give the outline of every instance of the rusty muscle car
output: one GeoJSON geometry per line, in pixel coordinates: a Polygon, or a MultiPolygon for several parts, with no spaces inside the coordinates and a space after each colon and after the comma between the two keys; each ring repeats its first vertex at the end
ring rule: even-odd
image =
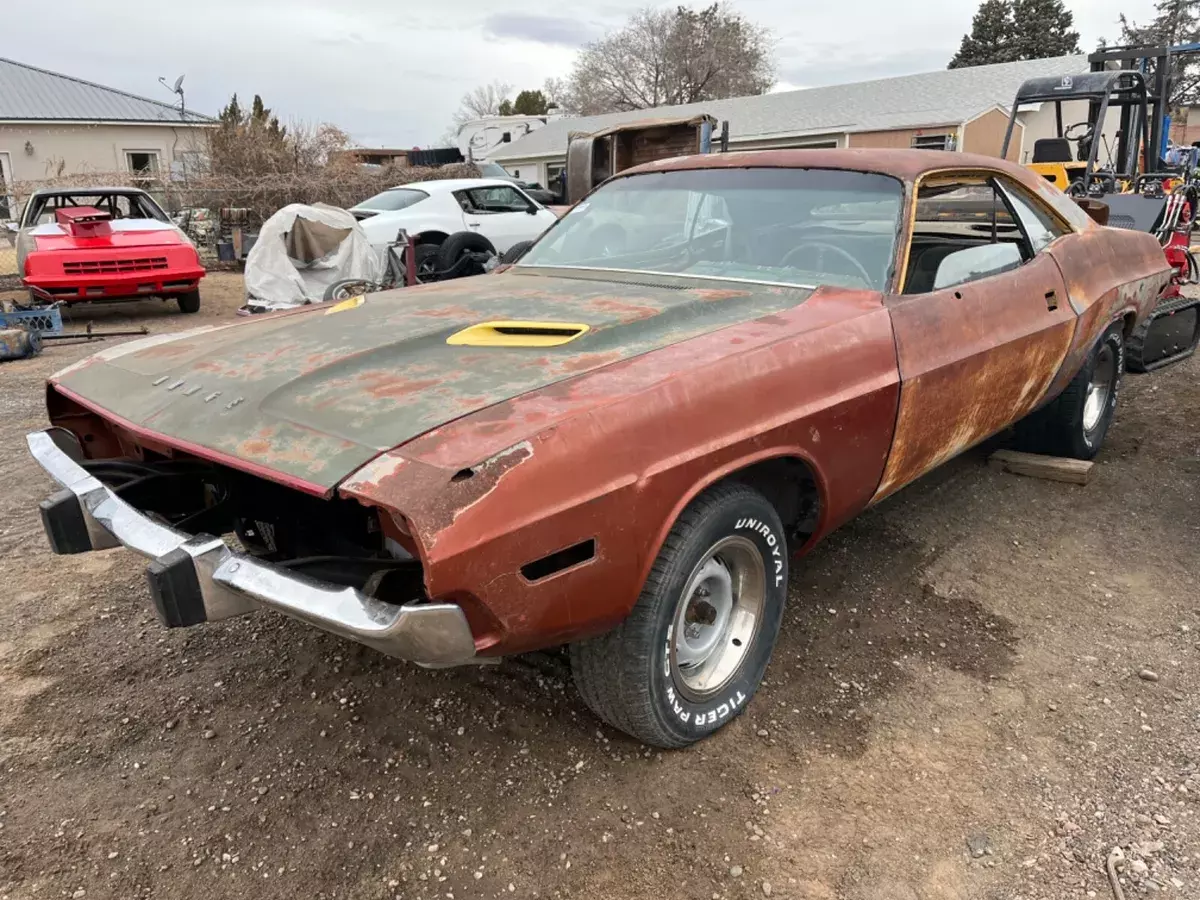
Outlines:
{"type": "Polygon", "coordinates": [[[422,666],[458,665],[566,644],[579,693],[600,718],[651,745],[677,748],[709,735],[744,711],[762,678],[780,627],[791,564],[838,526],[967,448],[1010,428],[1027,449],[1085,458],[1096,455],[1112,420],[1124,368],[1124,340],[1149,313],[1172,273],[1154,236],[1099,227],[1077,204],[1034,174],[994,158],[926,151],[798,150],[704,155],[656,162],[621,172],[572,208],[518,262],[495,274],[366,296],[119,345],[54,374],[46,390],[50,427],[27,438],[33,456],[62,488],[41,504],[42,518],[53,551],[70,554],[123,545],[148,558],[149,595],[166,626],[194,626],[266,607],[422,666]]]}

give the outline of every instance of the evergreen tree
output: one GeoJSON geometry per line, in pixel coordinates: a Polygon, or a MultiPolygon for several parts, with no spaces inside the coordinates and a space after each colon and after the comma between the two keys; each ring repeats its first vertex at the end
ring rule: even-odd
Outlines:
{"type": "Polygon", "coordinates": [[[949,69],[1013,61],[1017,58],[1014,47],[1015,32],[1012,7],[1009,0],[983,0],[973,19],[971,32],[963,36],[959,51],[948,64],[949,69]]]}
{"type": "Polygon", "coordinates": [[[1073,14],[1065,8],[1062,0],[1012,0],[1015,59],[1040,59],[1080,53],[1078,32],[1070,30],[1073,24],[1073,14]]]}
{"type": "Polygon", "coordinates": [[[242,123],[243,115],[235,92],[226,107],[220,112],[219,117],[224,126],[236,127],[242,123]]]}
{"type": "Polygon", "coordinates": [[[1074,15],[1064,7],[1063,0],[983,0],[973,20],[971,32],[963,37],[959,50],[947,67],[955,68],[1060,56],[1081,52],[1078,43],[1079,33],[1071,30],[1074,15]]]}
{"type": "Polygon", "coordinates": [[[541,90],[522,90],[517,96],[512,104],[513,113],[520,115],[536,116],[547,115],[549,103],[541,90]]]}

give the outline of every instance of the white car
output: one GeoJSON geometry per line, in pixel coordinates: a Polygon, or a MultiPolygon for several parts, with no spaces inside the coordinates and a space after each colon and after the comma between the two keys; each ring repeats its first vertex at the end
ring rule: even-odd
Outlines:
{"type": "Polygon", "coordinates": [[[356,205],[349,210],[359,221],[371,244],[382,252],[396,237],[398,229],[402,229],[425,245],[440,244],[450,235],[466,231],[475,233],[487,239],[498,254],[502,254],[516,243],[537,239],[558,217],[509,181],[481,178],[441,180],[411,183],[389,189],[356,205]]]}

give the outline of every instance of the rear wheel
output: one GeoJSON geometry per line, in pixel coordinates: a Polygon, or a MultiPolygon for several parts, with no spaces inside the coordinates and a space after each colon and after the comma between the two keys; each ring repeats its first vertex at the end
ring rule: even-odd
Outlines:
{"type": "Polygon", "coordinates": [[[1080,370],[1059,397],[1021,422],[1017,429],[1017,440],[1021,450],[1091,461],[1099,451],[1114,417],[1125,361],[1125,351],[1122,323],[1114,323],[1102,336],[1088,356],[1080,370]]]}
{"type": "Polygon", "coordinates": [[[197,313],[200,308],[200,294],[198,289],[177,296],[176,300],[179,308],[182,313],[189,314],[197,313]]]}
{"type": "Polygon", "coordinates": [[[712,488],[690,504],[672,528],[629,617],[612,632],[570,646],[572,672],[583,699],[601,719],[650,745],[671,748],[689,745],[717,731],[745,709],[762,679],[779,631],[787,587],[788,562],[784,530],[774,507],[760,493],[744,485],[729,483],[712,488]]]}
{"type": "MultiPolygon", "coordinates": [[[[422,283],[434,280],[439,269],[440,247],[435,244],[417,244],[414,251],[414,261],[417,281],[422,283]]],[[[400,284],[405,283],[406,273],[400,280],[400,284]]]]}

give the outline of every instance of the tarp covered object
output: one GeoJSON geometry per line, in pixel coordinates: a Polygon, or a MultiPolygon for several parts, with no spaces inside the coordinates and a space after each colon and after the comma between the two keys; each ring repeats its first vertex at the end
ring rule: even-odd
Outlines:
{"type": "Polygon", "coordinates": [[[343,209],[323,204],[291,204],[280,209],[263,224],[256,242],[247,256],[244,277],[248,301],[274,310],[296,307],[309,302],[321,302],[328,285],[344,279],[378,280],[382,270],[381,260],[354,217],[343,209]]]}

